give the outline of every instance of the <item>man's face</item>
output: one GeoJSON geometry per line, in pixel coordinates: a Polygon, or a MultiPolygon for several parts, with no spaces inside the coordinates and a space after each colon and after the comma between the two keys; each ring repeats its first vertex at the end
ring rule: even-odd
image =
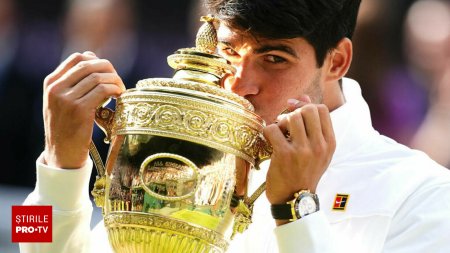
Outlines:
{"type": "Polygon", "coordinates": [[[225,79],[223,84],[225,89],[229,90],[249,100],[255,106],[255,112],[259,115],[269,124],[275,121],[276,117],[287,108],[287,100],[291,98],[299,100],[302,95],[309,95],[313,103],[322,103],[322,68],[318,68],[314,49],[307,41],[301,38],[287,39],[273,39],[255,38],[248,34],[233,30],[223,24],[218,27],[218,50],[221,55],[231,62],[237,71],[235,75],[225,79]]]}

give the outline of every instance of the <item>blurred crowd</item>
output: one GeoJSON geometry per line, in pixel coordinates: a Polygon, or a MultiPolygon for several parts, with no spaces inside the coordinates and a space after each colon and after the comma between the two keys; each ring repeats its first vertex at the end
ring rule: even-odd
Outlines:
{"type": "MultiPolygon", "coordinates": [[[[0,0],[0,104],[2,119],[0,134],[3,173],[0,179],[0,184],[31,186],[35,183],[35,161],[44,148],[44,136],[42,116],[42,81],[65,57],[74,52],[93,51],[99,56],[111,60],[129,89],[140,79],[154,77],[169,77],[173,74],[165,58],[179,48],[193,46],[196,28],[201,24],[197,20],[202,11],[197,0],[140,1],[136,0],[49,0],[43,1],[21,0],[0,0]]],[[[450,2],[446,0],[363,0],[355,38],[355,52],[353,64],[348,76],[357,79],[362,86],[364,95],[371,107],[375,127],[381,132],[406,145],[423,150],[444,166],[450,166],[450,2]]],[[[102,143],[103,135],[97,128],[94,139],[104,159],[106,158],[107,145],[102,143]]]]}
{"type": "Polygon", "coordinates": [[[371,109],[373,124],[377,130],[401,143],[424,151],[435,160],[446,167],[450,167],[450,0],[400,0],[396,1],[382,0],[362,0],[358,26],[354,38],[355,45],[354,60],[348,76],[353,77],[362,85],[363,93],[371,109]]]}

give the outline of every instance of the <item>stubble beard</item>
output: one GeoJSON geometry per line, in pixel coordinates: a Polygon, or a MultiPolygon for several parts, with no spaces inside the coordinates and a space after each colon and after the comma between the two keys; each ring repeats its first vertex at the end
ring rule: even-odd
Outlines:
{"type": "Polygon", "coordinates": [[[310,98],[312,103],[315,104],[322,104],[323,102],[323,91],[320,84],[321,74],[320,70],[315,76],[311,83],[305,88],[303,94],[308,95],[310,98]]]}

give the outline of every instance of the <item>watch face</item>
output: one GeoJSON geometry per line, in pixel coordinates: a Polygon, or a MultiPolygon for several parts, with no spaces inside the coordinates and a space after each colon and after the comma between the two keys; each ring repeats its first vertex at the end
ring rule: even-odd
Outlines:
{"type": "Polygon", "coordinates": [[[317,205],[313,197],[309,194],[301,194],[297,199],[295,203],[295,208],[298,218],[300,218],[317,211],[317,205]]]}

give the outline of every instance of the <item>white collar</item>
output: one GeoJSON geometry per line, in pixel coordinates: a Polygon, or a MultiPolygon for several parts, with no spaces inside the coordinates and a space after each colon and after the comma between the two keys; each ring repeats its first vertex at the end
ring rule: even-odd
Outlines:
{"type": "Polygon", "coordinates": [[[347,78],[343,78],[342,85],[343,92],[345,99],[345,104],[331,112],[331,118],[336,139],[336,149],[332,160],[330,166],[335,165],[347,159],[347,158],[367,141],[371,134],[376,133],[373,128],[372,125],[369,108],[362,96],[359,84],[354,80],[347,78]]]}

